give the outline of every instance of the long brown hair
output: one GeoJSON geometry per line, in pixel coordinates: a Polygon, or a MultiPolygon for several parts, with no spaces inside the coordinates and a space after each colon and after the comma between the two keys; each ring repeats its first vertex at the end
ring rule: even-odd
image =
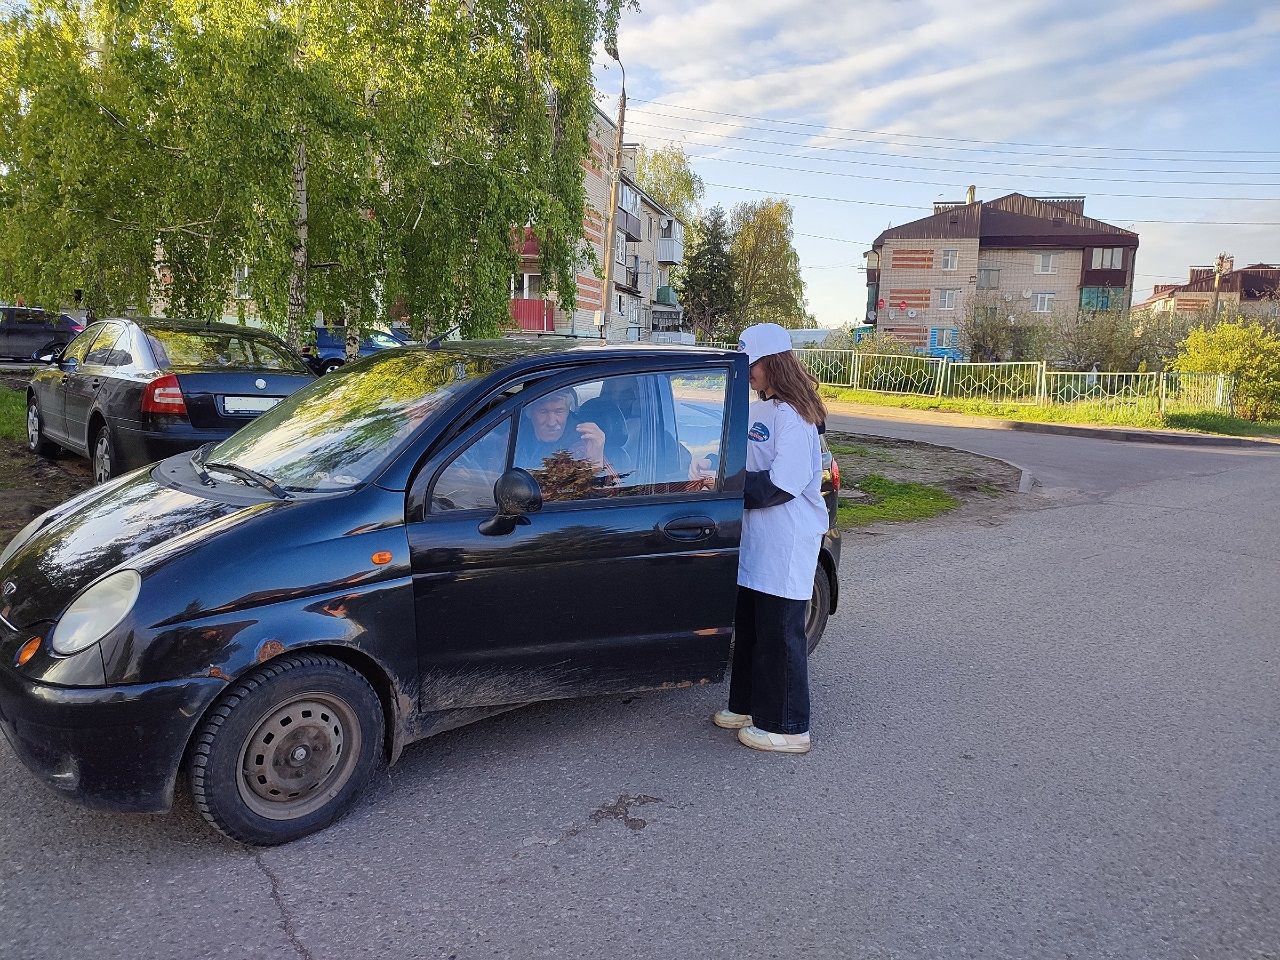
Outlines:
{"type": "MultiPolygon", "coordinates": [[[[764,356],[758,361],[769,386],[769,397],[786,402],[807,422],[816,426],[824,423],[827,413],[826,408],[818,393],[818,381],[791,351],[764,356]]],[[[760,398],[765,400],[766,394],[761,392],[760,398]]]]}

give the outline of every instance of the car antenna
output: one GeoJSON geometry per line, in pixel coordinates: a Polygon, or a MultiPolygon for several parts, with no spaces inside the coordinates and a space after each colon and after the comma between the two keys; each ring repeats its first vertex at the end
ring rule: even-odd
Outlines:
{"type": "Polygon", "coordinates": [[[463,323],[460,322],[443,333],[438,335],[428,342],[427,349],[438,349],[443,345],[443,341],[453,333],[459,330],[463,323]]]}

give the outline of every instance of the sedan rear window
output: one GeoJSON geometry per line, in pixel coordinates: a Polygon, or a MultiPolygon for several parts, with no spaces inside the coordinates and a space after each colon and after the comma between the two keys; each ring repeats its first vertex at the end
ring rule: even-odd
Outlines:
{"type": "Polygon", "coordinates": [[[372,360],[344,367],[297,392],[219,445],[206,458],[208,462],[234,463],[266,475],[289,491],[320,492],[351,488],[368,480],[428,418],[444,408],[474,378],[491,370],[494,362],[440,352],[384,352],[372,360]]]}
{"type": "Polygon", "coordinates": [[[293,372],[307,372],[305,365],[280,344],[266,338],[249,333],[230,333],[226,331],[181,329],[156,326],[147,328],[147,334],[159,365],[165,368],[246,369],[281,370],[293,372]]]}

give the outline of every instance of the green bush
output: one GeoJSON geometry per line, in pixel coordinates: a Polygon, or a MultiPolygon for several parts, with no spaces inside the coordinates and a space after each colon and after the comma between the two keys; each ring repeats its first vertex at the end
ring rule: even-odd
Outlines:
{"type": "Polygon", "coordinates": [[[1255,421],[1280,417],[1280,335],[1269,331],[1258,322],[1239,321],[1221,323],[1211,328],[1200,327],[1190,332],[1174,362],[1175,370],[1231,374],[1235,379],[1235,411],[1247,419],[1255,421]]]}

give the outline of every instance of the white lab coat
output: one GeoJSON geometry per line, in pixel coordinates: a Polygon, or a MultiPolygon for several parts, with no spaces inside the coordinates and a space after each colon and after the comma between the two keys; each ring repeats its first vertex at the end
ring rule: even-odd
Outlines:
{"type": "Polygon", "coordinates": [[[746,467],[749,472],[768,470],[772,484],[793,495],[793,499],[775,506],[744,511],[738,580],[739,585],[770,595],[805,601],[811,597],[822,536],[829,528],[829,515],[821,494],[822,473],[820,440],[815,426],[804,421],[790,405],[775,399],[751,402],[746,467]]]}

